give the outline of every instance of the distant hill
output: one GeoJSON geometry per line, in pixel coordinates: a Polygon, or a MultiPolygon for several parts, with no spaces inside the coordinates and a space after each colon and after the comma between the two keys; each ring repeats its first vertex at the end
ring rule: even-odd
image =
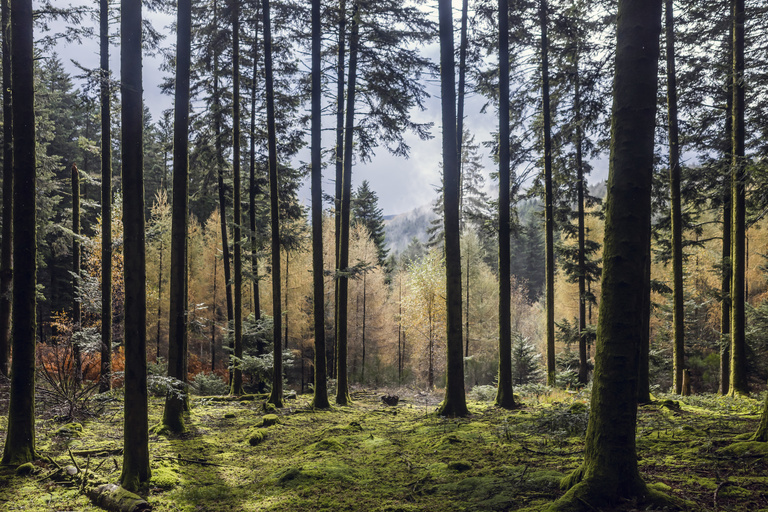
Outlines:
{"type": "Polygon", "coordinates": [[[430,222],[436,218],[435,214],[432,210],[432,204],[425,204],[407,212],[396,215],[389,215],[384,217],[385,225],[385,242],[391,254],[396,254],[402,252],[407,246],[412,238],[416,237],[422,242],[426,242],[428,237],[427,232],[430,222]]]}
{"type": "MultiPolygon", "coordinates": [[[[428,239],[427,230],[430,226],[431,221],[435,219],[437,215],[432,211],[433,205],[429,203],[400,214],[384,216],[385,232],[385,242],[391,254],[399,254],[407,247],[412,238],[416,237],[424,244],[428,239]]],[[[527,224],[531,216],[540,211],[542,207],[538,198],[521,199],[516,206],[521,224],[527,224]]],[[[607,185],[605,181],[588,186],[589,194],[600,199],[604,199],[607,191],[607,185]]]]}

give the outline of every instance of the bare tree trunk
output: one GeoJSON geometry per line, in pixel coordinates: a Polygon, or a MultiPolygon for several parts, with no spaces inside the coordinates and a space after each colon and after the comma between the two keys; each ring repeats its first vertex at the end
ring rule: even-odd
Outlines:
{"type": "Polygon", "coordinates": [[[101,256],[101,277],[102,281],[101,292],[101,333],[100,372],[99,391],[102,393],[110,390],[112,385],[112,367],[111,363],[113,318],[112,301],[112,172],[110,82],[109,59],[109,0],[100,0],[100,101],[101,123],[101,176],[102,180],[101,193],[102,233],[101,256]]]}
{"type": "Polygon", "coordinates": [[[0,7],[2,14],[2,31],[3,131],[3,177],[2,200],[2,244],[0,248],[0,373],[9,376],[9,363],[11,340],[11,314],[13,274],[13,196],[14,182],[13,159],[13,114],[11,100],[12,81],[11,76],[11,35],[10,0],[1,0],[0,7]]]}
{"type": "Polygon", "coordinates": [[[146,351],[146,283],[143,154],[142,50],[141,45],[142,23],[141,4],[140,0],[121,0],[121,85],[123,198],[125,302],[125,375],[124,454],[121,487],[134,492],[151,477],[148,444],[148,405],[146,351]]]}
{"type": "Polygon", "coordinates": [[[232,0],[231,6],[232,12],[233,74],[233,212],[234,272],[234,354],[236,361],[234,367],[234,373],[230,392],[235,395],[243,395],[242,374],[240,366],[243,353],[242,334],[242,238],[241,233],[242,215],[240,152],[240,68],[239,35],[240,29],[239,0],[232,0]]]}
{"type": "Polygon", "coordinates": [[[322,113],[321,50],[321,0],[312,0],[312,81],[311,160],[312,228],[313,282],[313,305],[315,346],[314,363],[314,388],[313,407],[322,409],[329,408],[327,385],[327,370],[325,333],[324,272],[323,262],[322,165],[321,117],[322,113]]]}
{"type": "Polygon", "coordinates": [[[500,74],[499,89],[500,93],[499,114],[499,368],[496,404],[506,409],[515,408],[512,381],[511,316],[510,207],[510,174],[509,79],[510,70],[509,57],[509,7],[508,0],[498,0],[499,16],[499,66],[500,74]]]}
{"type": "Polygon", "coordinates": [[[178,0],[177,19],[176,67],[175,92],[173,159],[173,187],[170,282],[168,369],[168,376],[176,380],[178,384],[167,394],[162,424],[174,432],[182,432],[186,430],[183,416],[187,402],[188,334],[187,326],[188,318],[188,214],[189,161],[188,157],[191,42],[191,0],[178,0]]]}
{"type": "Polygon", "coordinates": [[[280,279],[280,247],[278,181],[273,79],[270,4],[269,0],[262,0],[262,9],[264,33],[266,93],[269,164],[270,207],[271,231],[273,311],[274,326],[273,331],[274,362],[272,390],[268,402],[273,404],[277,407],[282,407],[283,401],[283,391],[282,346],[281,341],[282,321],[280,279]]]}
{"type": "Polygon", "coordinates": [[[12,342],[11,387],[5,445],[2,463],[8,465],[17,465],[28,462],[37,457],[35,446],[35,345],[36,323],[36,210],[35,206],[36,184],[36,152],[34,113],[33,38],[32,0],[11,0],[10,8],[12,13],[12,64],[13,173],[14,177],[13,202],[15,210],[13,217],[13,259],[14,263],[12,309],[13,338],[12,342]]]}
{"type": "Polygon", "coordinates": [[[441,416],[462,417],[468,415],[464,387],[463,345],[462,326],[461,258],[459,224],[459,191],[460,179],[456,129],[454,43],[451,6],[451,0],[440,0],[438,5],[439,17],[442,119],[442,131],[444,222],[446,281],[446,387],[444,399],[437,411],[441,416]]]}
{"type": "MultiPolygon", "coordinates": [[[[79,238],[80,234],[80,187],[79,170],[74,162],[71,167],[72,202],[72,222],[73,240],[72,247],[73,269],[73,288],[72,292],[73,300],[73,319],[74,327],[73,334],[81,330],[82,326],[82,304],[79,297],[77,288],[80,274],[81,258],[81,250],[79,238]]],[[[73,339],[72,345],[74,364],[74,372],[75,382],[77,386],[81,386],[83,377],[82,372],[82,357],[80,347],[73,339]]]]}

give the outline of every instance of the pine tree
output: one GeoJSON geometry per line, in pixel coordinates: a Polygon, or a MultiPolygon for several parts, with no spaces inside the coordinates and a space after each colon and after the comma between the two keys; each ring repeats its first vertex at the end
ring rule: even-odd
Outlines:
{"type": "Polygon", "coordinates": [[[148,437],[148,406],[146,348],[146,289],[143,169],[143,140],[142,73],[142,11],[141,2],[137,0],[121,0],[121,86],[123,205],[125,285],[125,395],[123,469],[120,481],[123,488],[133,492],[141,485],[149,481],[151,474],[149,460],[148,437]]]}
{"type": "Polygon", "coordinates": [[[188,187],[189,161],[188,157],[191,31],[191,0],[179,0],[177,7],[176,78],[175,82],[174,137],[173,149],[174,153],[172,226],[171,242],[168,375],[179,383],[167,395],[162,424],[174,432],[185,432],[185,425],[183,415],[185,409],[188,356],[187,312],[188,290],[188,187]]]}
{"type": "Polygon", "coordinates": [[[36,314],[36,265],[37,259],[36,236],[36,171],[33,57],[33,21],[31,0],[11,0],[10,8],[13,15],[11,30],[12,113],[13,125],[13,170],[14,178],[13,201],[14,208],[13,223],[13,259],[14,263],[12,308],[13,338],[12,344],[11,387],[6,438],[2,464],[17,465],[28,462],[37,457],[35,446],[35,358],[36,314]]]}
{"type": "Polygon", "coordinates": [[[2,13],[0,30],[2,37],[2,76],[3,90],[2,95],[3,107],[3,177],[2,200],[2,240],[0,248],[0,371],[5,377],[9,375],[9,359],[11,343],[11,313],[13,270],[13,150],[12,142],[13,136],[13,125],[11,97],[12,86],[11,81],[12,72],[11,65],[11,41],[10,0],[0,0],[0,9],[2,13]]]}
{"type": "Polygon", "coordinates": [[[647,487],[638,472],[635,442],[636,435],[638,354],[643,335],[642,330],[645,284],[650,278],[645,269],[650,252],[651,190],[661,14],[661,0],[642,2],[620,0],[618,9],[617,44],[611,150],[604,246],[604,261],[593,387],[584,463],[560,484],[570,490],[548,509],[552,511],[586,510],[590,508],[608,508],[622,500],[636,498],[641,502],[660,506],[671,503],[658,492],[647,487]]]}
{"type": "Polygon", "coordinates": [[[386,246],[383,214],[381,209],[378,205],[378,197],[375,191],[371,190],[368,180],[364,180],[353,195],[351,206],[351,218],[353,223],[360,223],[365,227],[369,234],[377,249],[377,258],[379,266],[385,266],[388,253],[386,246]]]}

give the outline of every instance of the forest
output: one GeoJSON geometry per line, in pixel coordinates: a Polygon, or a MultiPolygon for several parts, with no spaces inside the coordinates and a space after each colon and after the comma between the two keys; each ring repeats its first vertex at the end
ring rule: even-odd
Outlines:
{"type": "Polygon", "coordinates": [[[482,511],[768,511],[768,158],[768,5],[759,0],[122,0],[1,0],[2,140],[0,231],[0,510],[215,511],[219,510],[482,511]],[[391,206],[420,186],[419,174],[432,178],[431,203],[394,217],[391,206]],[[173,108],[154,108],[162,95],[173,108]]]}

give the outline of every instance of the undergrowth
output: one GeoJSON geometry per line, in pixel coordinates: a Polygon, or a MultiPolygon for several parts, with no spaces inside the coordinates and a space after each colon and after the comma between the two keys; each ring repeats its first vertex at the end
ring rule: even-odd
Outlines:
{"type": "MultiPolygon", "coordinates": [[[[531,388],[530,395],[516,389],[524,407],[514,411],[500,410],[488,400],[484,389],[469,406],[473,416],[465,419],[447,419],[436,416],[424,395],[403,396],[396,407],[383,405],[377,392],[353,392],[353,405],[324,411],[311,409],[309,394],[288,401],[275,418],[267,417],[259,400],[228,401],[193,396],[187,434],[178,437],[150,434],[153,478],[144,493],[156,511],[435,511],[454,510],[477,511],[514,510],[531,512],[541,510],[562,494],[558,482],[582,461],[589,412],[587,392],[531,388]]],[[[713,396],[665,397],[639,409],[637,439],[640,470],[646,481],[696,505],[695,511],[768,511],[768,457],[747,450],[738,454],[725,450],[737,436],[755,430],[760,403],[753,399],[725,399],[713,396]]],[[[100,415],[75,424],[63,425],[52,418],[37,420],[38,451],[63,465],[71,464],[69,449],[78,463],[102,479],[117,483],[122,461],[122,404],[117,393],[109,401],[102,398],[100,415]]],[[[45,478],[52,464],[41,459],[30,475],[17,475],[14,468],[0,468],[0,510],[48,511],[53,510],[99,510],[76,490],[45,478]]],[[[150,424],[158,424],[162,413],[163,398],[150,399],[150,424]]],[[[4,437],[6,418],[1,417],[0,438],[4,437]]]]}

